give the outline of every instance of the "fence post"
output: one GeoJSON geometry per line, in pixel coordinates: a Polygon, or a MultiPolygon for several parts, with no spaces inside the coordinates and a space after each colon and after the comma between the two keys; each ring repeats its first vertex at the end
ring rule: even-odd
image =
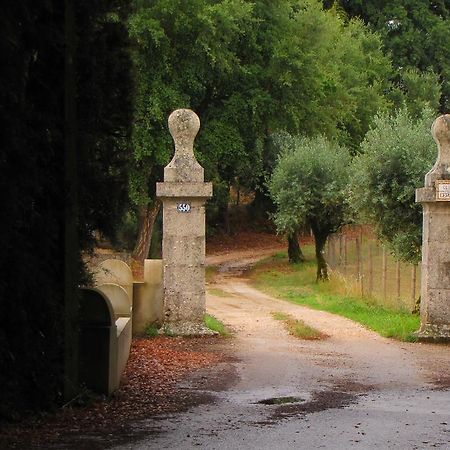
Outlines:
{"type": "Polygon", "coordinates": [[[373,291],[373,259],[372,250],[372,246],[369,242],[368,265],[369,279],[368,294],[370,296],[371,296],[373,291]]]}
{"type": "Polygon", "coordinates": [[[400,303],[401,291],[400,293],[401,283],[401,271],[400,260],[397,260],[396,265],[396,274],[397,292],[397,302],[400,303]]]}
{"type": "Polygon", "coordinates": [[[356,266],[356,275],[357,281],[360,287],[361,291],[363,290],[362,284],[361,263],[361,254],[360,237],[356,237],[355,241],[356,247],[356,259],[357,257],[356,266]]]}
{"type": "Polygon", "coordinates": [[[348,236],[344,235],[344,255],[343,272],[344,276],[346,275],[347,269],[347,262],[348,264],[347,257],[347,237],[348,236]]]}
{"type": "Polygon", "coordinates": [[[416,297],[416,289],[417,269],[417,265],[412,265],[411,278],[411,298],[413,303],[413,307],[415,307],[416,297]]]}
{"type": "Polygon", "coordinates": [[[383,245],[382,258],[382,282],[383,296],[384,300],[386,300],[387,292],[387,278],[386,280],[387,274],[387,258],[386,249],[383,245]]]}
{"type": "Polygon", "coordinates": [[[336,235],[334,234],[330,236],[331,240],[330,242],[331,248],[331,256],[330,258],[332,262],[332,268],[335,269],[336,265],[336,239],[336,235]]]}
{"type": "Polygon", "coordinates": [[[331,259],[331,235],[329,235],[327,239],[327,249],[326,253],[327,257],[327,262],[330,267],[331,259]]]}

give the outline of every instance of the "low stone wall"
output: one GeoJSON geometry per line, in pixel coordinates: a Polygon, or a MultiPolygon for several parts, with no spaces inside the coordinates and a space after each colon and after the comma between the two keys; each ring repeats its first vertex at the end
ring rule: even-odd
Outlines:
{"type": "Polygon", "coordinates": [[[79,369],[80,381],[94,391],[108,395],[112,394],[119,386],[121,376],[125,368],[129,355],[131,344],[132,323],[131,318],[131,307],[128,305],[128,316],[123,308],[125,300],[129,304],[128,296],[123,288],[116,284],[103,285],[103,290],[109,293],[107,294],[101,290],[102,287],[90,289],[86,288],[82,289],[82,293],[80,305],[80,341],[79,345],[80,363],[79,369]],[[119,305],[119,310],[113,310],[119,305]]]}
{"type": "Polygon", "coordinates": [[[109,395],[119,387],[121,377],[126,365],[129,356],[133,334],[144,334],[148,324],[162,324],[163,318],[163,267],[162,260],[145,260],[143,281],[133,281],[133,277],[130,267],[123,261],[116,259],[103,260],[93,272],[96,288],[82,288],[80,319],[80,381],[92,390],[109,395]]]}
{"type": "Polygon", "coordinates": [[[163,264],[162,260],[156,260],[148,259],[144,261],[143,274],[142,279],[137,280],[133,279],[133,275],[129,266],[122,259],[109,259],[101,261],[93,271],[96,286],[100,286],[112,283],[120,285],[126,291],[131,302],[132,311],[133,335],[143,335],[148,325],[153,324],[161,325],[164,319],[163,312],[163,264]]]}
{"type": "Polygon", "coordinates": [[[133,334],[137,335],[144,334],[148,325],[153,324],[161,325],[164,319],[163,314],[163,264],[162,260],[153,260],[147,259],[144,263],[144,276],[143,281],[138,282],[134,282],[133,289],[133,295],[134,299],[133,306],[133,334]]]}

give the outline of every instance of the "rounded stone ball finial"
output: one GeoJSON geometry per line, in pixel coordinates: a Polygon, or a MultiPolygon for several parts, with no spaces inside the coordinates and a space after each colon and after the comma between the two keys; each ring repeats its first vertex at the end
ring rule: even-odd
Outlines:
{"type": "Polygon", "coordinates": [[[432,126],[432,133],[433,137],[436,142],[441,148],[446,146],[448,147],[450,143],[450,114],[440,115],[433,123],[432,126]]]}
{"type": "Polygon", "coordinates": [[[169,130],[175,143],[175,153],[188,153],[193,155],[193,146],[194,140],[200,128],[200,122],[199,118],[195,112],[189,109],[178,109],[171,113],[168,119],[169,130]]]}
{"type": "Polygon", "coordinates": [[[450,114],[446,114],[438,117],[434,122],[431,128],[432,133],[433,137],[437,144],[439,152],[437,162],[435,167],[441,167],[445,166],[445,172],[447,173],[450,168],[450,114]]]}

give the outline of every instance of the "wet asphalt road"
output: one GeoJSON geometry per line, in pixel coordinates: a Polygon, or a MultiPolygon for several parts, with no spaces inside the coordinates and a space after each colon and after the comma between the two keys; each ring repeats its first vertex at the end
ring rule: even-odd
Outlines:
{"type": "MultiPolygon", "coordinates": [[[[118,449],[351,449],[450,449],[450,346],[400,343],[383,338],[344,318],[290,304],[264,295],[248,286],[244,279],[234,277],[238,271],[235,264],[222,271],[214,286],[228,294],[219,296],[208,295],[207,306],[209,311],[235,329],[237,335],[227,344],[235,360],[200,373],[183,387],[196,395],[210,398],[210,402],[171,416],[160,416],[136,427],[150,430],[141,440],[113,448],[118,449]],[[301,319],[329,335],[328,339],[320,341],[303,341],[290,337],[271,314],[275,311],[282,311],[301,319]]],[[[245,260],[236,266],[245,268],[245,260]]]]}

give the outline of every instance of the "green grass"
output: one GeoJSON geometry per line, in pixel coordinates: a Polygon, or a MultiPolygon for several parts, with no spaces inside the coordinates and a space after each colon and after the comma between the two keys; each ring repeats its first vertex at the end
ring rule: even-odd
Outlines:
{"type": "Polygon", "coordinates": [[[218,268],[218,267],[214,265],[209,265],[211,266],[206,266],[205,271],[205,278],[206,282],[211,282],[216,274],[217,274],[218,268]]]}
{"type": "Polygon", "coordinates": [[[283,321],[286,328],[290,334],[298,338],[308,340],[317,340],[326,338],[327,336],[316,329],[306,324],[302,321],[294,318],[290,315],[285,313],[279,312],[275,312],[271,315],[277,320],[283,321]]]}
{"type": "Polygon", "coordinates": [[[219,288],[208,288],[208,292],[212,295],[219,297],[229,297],[233,295],[219,288]]]}
{"type": "Polygon", "coordinates": [[[223,336],[230,336],[230,332],[222,322],[212,315],[208,314],[205,314],[204,319],[205,326],[211,330],[216,332],[223,336]]]}
{"type": "Polygon", "coordinates": [[[274,319],[280,321],[284,321],[288,320],[291,316],[288,315],[288,314],[280,312],[273,312],[272,315],[274,319]]]}
{"type": "MultiPolygon", "coordinates": [[[[415,298],[412,298],[412,265],[400,262],[400,289],[397,293],[396,266],[397,262],[391,254],[387,253],[386,258],[386,295],[384,295],[382,277],[382,247],[376,239],[370,236],[363,236],[361,248],[361,269],[363,276],[364,292],[371,295],[376,302],[391,309],[405,309],[412,311],[420,294],[420,264],[417,268],[415,286],[415,298]],[[371,250],[372,268],[371,275],[369,268],[369,246],[371,250]]],[[[355,238],[347,238],[347,265],[344,270],[343,263],[344,254],[340,255],[340,246],[339,239],[332,240],[330,245],[326,246],[326,257],[333,268],[346,278],[345,289],[357,296],[361,294],[361,286],[357,279],[357,258],[355,238]]]]}
{"type": "MultiPolygon", "coordinates": [[[[369,299],[342,294],[345,290],[342,285],[342,279],[336,278],[332,279],[328,282],[315,283],[316,269],[315,261],[310,259],[305,263],[294,265],[289,265],[286,258],[280,259],[278,255],[276,258],[269,258],[257,265],[251,274],[251,282],[255,287],[276,297],[281,298],[296,304],[308,306],[314,309],[323,310],[343,316],[358,322],[384,336],[406,341],[414,341],[413,332],[419,328],[420,320],[418,316],[406,311],[396,311],[377,304],[369,299]]],[[[312,249],[305,247],[304,252],[307,257],[311,255],[312,249]]]]}
{"type": "Polygon", "coordinates": [[[148,325],[145,330],[146,335],[151,338],[155,337],[159,335],[159,329],[156,325],[152,324],[150,325],[148,325]]]}

